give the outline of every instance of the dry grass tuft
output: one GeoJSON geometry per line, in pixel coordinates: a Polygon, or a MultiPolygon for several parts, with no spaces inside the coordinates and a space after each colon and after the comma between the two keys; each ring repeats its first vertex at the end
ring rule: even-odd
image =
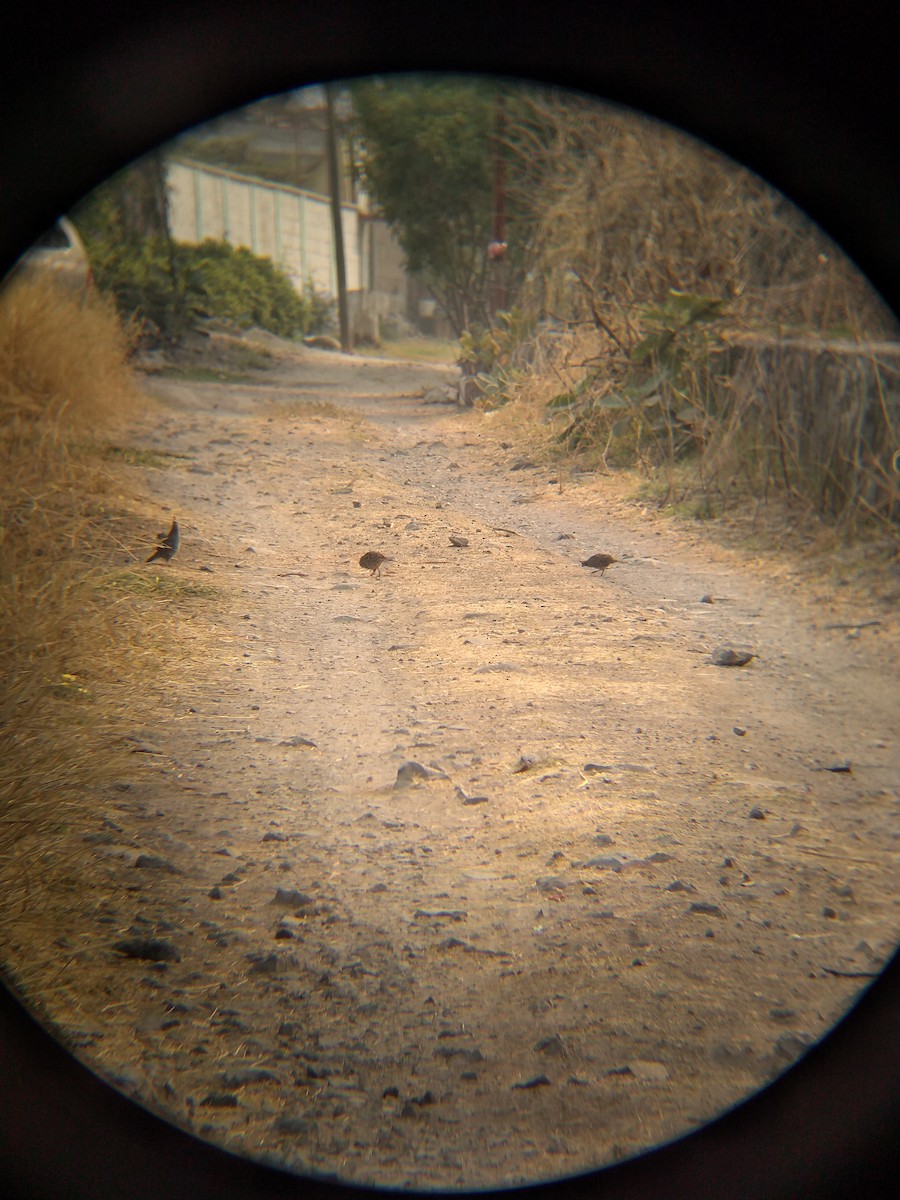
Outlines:
{"type": "Polygon", "coordinates": [[[107,424],[133,399],[134,390],[127,364],[130,342],[129,330],[123,329],[111,306],[96,296],[83,305],[47,281],[12,284],[3,294],[0,306],[0,429],[5,437],[30,428],[32,433],[74,436],[107,424]]]}
{"type": "Polygon", "coordinates": [[[40,839],[50,837],[71,806],[83,805],[100,773],[116,768],[114,711],[117,702],[111,680],[121,679],[123,660],[137,677],[150,671],[154,633],[133,599],[100,587],[110,555],[120,548],[121,517],[110,511],[109,478],[93,439],[104,435],[137,399],[127,362],[128,338],[108,306],[96,301],[82,306],[49,286],[20,284],[0,294],[0,666],[4,683],[0,696],[0,856],[7,857],[40,839]]]}

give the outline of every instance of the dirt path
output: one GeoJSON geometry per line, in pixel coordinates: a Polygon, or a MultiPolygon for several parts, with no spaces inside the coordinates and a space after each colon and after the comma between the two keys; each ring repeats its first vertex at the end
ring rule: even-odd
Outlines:
{"type": "Polygon", "coordinates": [[[889,613],[874,608],[855,617],[768,569],[641,514],[605,480],[560,481],[501,446],[488,417],[420,400],[449,371],[310,351],[249,384],[151,382],[159,403],[133,441],[188,456],[166,471],[140,472],[146,490],[181,519],[182,551],[165,571],[220,588],[223,602],[185,617],[216,624],[215,654],[164,680],[171,702],[154,727],[135,729],[134,768],[59,852],[78,887],[48,898],[8,953],[21,980],[85,1060],[151,1107],[229,1148],[354,1182],[423,1188],[483,1187],[573,1174],[679,1135],[755,1090],[834,1024],[891,951],[898,935],[897,644],[889,613]],[[709,654],[721,644],[749,647],[758,657],[741,669],[712,666],[709,654]],[[124,957],[110,946],[124,938],[155,942],[158,961],[124,957]],[[600,577],[578,563],[601,549],[624,560],[600,577]],[[393,556],[375,579],[356,564],[369,548],[393,556]],[[882,622],[856,630],[828,628],[851,620],[882,622]]]}

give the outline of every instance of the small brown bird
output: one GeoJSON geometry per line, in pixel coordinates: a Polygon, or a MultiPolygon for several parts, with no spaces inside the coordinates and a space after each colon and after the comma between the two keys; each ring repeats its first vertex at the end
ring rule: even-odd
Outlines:
{"type": "Polygon", "coordinates": [[[611,555],[604,553],[598,553],[582,561],[581,565],[599,571],[602,576],[608,567],[620,561],[611,555]]]}
{"type": "Polygon", "coordinates": [[[376,551],[370,551],[363,554],[359,560],[359,564],[362,568],[370,571],[373,577],[380,576],[380,569],[382,564],[386,561],[393,561],[392,558],[376,551]]]}
{"type": "Polygon", "coordinates": [[[178,550],[180,538],[177,520],[173,518],[172,526],[167,534],[158,533],[157,537],[158,541],[155,551],[145,562],[149,563],[160,558],[168,563],[178,550]]]}

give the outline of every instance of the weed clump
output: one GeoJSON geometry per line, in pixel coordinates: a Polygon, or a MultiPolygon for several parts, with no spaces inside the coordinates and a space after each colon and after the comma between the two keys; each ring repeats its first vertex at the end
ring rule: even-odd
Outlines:
{"type": "Polygon", "coordinates": [[[125,629],[113,630],[118,615],[97,599],[96,579],[115,544],[115,524],[107,519],[106,477],[90,448],[93,439],[126,415],[136,396],[127,365],[128,335],[109,306],[95,297],[83,305],[46,283],[20,282],[0,293],[0,669],[4,683],[0,696],[0,857],[8,856],[23,839],[56,826],[96,773],[103,728],[95,702],[125,629]]]}

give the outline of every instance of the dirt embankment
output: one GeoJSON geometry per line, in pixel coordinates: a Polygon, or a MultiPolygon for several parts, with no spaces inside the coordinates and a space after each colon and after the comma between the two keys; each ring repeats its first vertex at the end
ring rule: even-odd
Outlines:
{"type": "Polygon", "coordinates": [[[207,648],[194,662],[173,657],[158,682],[165,700],[152,724],[135,726],[132,769],[49,849],[26,908],[4,928],[5,954],[23,988],[86,1061],[144,1103],[229,1148],[355,1182],[420,1187],[480,1187],[573,1174],[679,1135],[758,1088],[833,1024],[890,953],[898,935],[897,645],[891,612],[872,603],[863,611],[641,512],[607,479],[560,479],[499,443],[490,418],[421,399],[449,370],[306,351],[253,382],[194,383],[153,378],[151,407],[134,444],[181,455],[164,471],[130,467],[130,481],[180,518],[182,546],[173,563],[142,568],[214,588],[211,598],[179,600],[181,625],[207,648]],[[716,667],[710,658],[720,645],[754,652],[746,667],[716,667]],[[621,560],[600,576],[579,563],[598,550],[621,560]],[[375,578],[357,565],[368,549],[391,556],[375,578]]]}

